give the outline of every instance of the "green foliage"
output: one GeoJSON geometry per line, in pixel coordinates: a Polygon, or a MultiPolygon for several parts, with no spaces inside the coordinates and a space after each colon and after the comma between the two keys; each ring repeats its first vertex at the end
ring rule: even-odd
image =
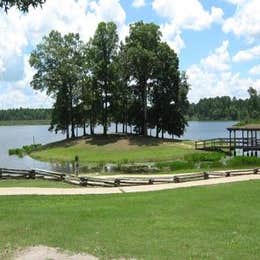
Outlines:
{"type": "Polygon", "coordinates": [[[249,88],[248,92],[249,94],[249,98],[244,100],[240,99],[233,98],[233,99],[227,96],[211,98],[206,98],[202,99],[196,104],[191,104],[188,112],[188,116],[190,119],[201,120],[229,120],[242,121],[240,120],[246,121],[257,120],[259,123],[260,113],[260,96],[254,88],[249,88]]]}
{"type": "Polygon", "coordinates": [[[200,161],[215,162],[221,160],[224,156],[224,154],[223,153],[213,152],[206,152],[202,153],[195,153],[187,155],[185,155],[184,159],[190,162],[202,162],[200,161]]]}
{"type": "Polygon", "coordinates": [[[68,138],[69,136],[69,130],[71,125],[71,135],[73,139],[75,136],[76,113],[79,102],[81,86],[79,83],[83,80],[83,63],[84,61],[82,52],[83,44],[80,39],[79,34],[70,33],[63,36],[58,31],[51,31],[49,35],[44,37],[41,43],[37,45],[36,49],[32,53],[30,57],[30,65],[36,70],[31,85],[35,90],[46,91],[46,93],[55,99],[54,107],[52,113],[52,120],[50,129],[56,131],[61,131],[66,132],[68,138]]]}
{"type": "Polygon", "coordinates": [[[111,107],[108,106],[111,102],[111,97],[116,94],[117,74],[115,60],[117,56],[118,44],[118,40],[117,27],[115,23],[111,22],[108,23],[102,22],[98,24],[94,37],[90,40],[89,47],[90,58],[89,62],[91,71],[92,83],[96,86],[95,90],[100,100],[99,104],[100,106],[99,111],[101,111],[100,121],[104,128],[104,135],[107,135],[108,126],[110,122],[112,117],[111,112],[111,107]]]}
{"type": "Polygon", "coordinates": [[[192,162],[181,160],[175,160],[177,161],[169,162],[160,162],[156,163],[156,166],[161,169],[165,168],[169,168],[172,171],[182,170],[189,169],[193,169],[194,167],[194,163],[192,162]]]}
{"type": "Polygon", "coordinates": [[[0,8],[2,8],[7,12],[10,8],[14,6],[18,8],[20,10],[24,12],[27,12],[30,6],[34,7],[34,8],[40,5],[40,6],[46,2],[46,0],[11,0],[0,0],[0,8]]]}
{"type": "Polygon", "coordinates": [[[9,149],[9,155],[16,155],[20,157],[23,157],[24,155],[28,155],[33,152],[40,150],[42,147],[42,145],[40,144],[33,144],[31,145],[24,146],[21,148],[9,149]]]}
{"type": "Polygon", "coordinates": [[[156,166],[160,168],[160,169],[167,168],[171,170],[172,171],[184,170],[189,169],[193,170],[200,169],[209,169],[220,168],[224,166],[221,160],[224,156],[224,154],[215,152],[206,152],[204,153],[191,153],[184,155],[182,160],[179,160],[167,162],[160,162],[156,163],[156,166]]]}
{"type": "Polygon", "coordinates": [[[243,120],[236,124],[235,126],[244,126],[250,124],[259,124],[260,126],[260,120],[253,119],[249,120],[251,119],[247,120],[243,120]]]}
{"type": "Polygon", "coordinates": [[[0,122],[3,121],[8,121],[25,120],[23,121],[30,120],[35,120],[33,121],[40,120],[51,120],[51,116],[52,110],[50,109],[34,109],[24,108],[20,108],[18,109],[14,109],[0,110],[0,122]]]}
{"type": "Polygon", "coordinates": [[[256,165],[260,166],[260,158],[258,157],[253,157],[237,156],[239,157],[234,157],[227,161],[227,166],[232,167],[242,167],[246,165],[249,167],[252,166],[256,166],[256,165]]]}
{"type": "Polygon", "coordinates": [[[129,126],[134,128],[135,133],[146,136],[148,127],[157,129],[157,134],[161,132],[163,137],[166,132],[171,135],[181,136],[187,123],[185,117],[188,105],[187,96],[189,89],[186,74],[179,71],[179,60],[176,53],[165,43],[161,39],[161,32],[158,25],[151,23],[138,22],[130,25],[130,33],[125,42],[120,44],[116,24],[112,22],[100,22],[92,39],[86,43],[81,42],[78,34],[69,33],[65,35],[53,30],[49,35],[45,36],[42,41],[31,54],[30,63],[36,72],[31,83],[32,87],[37,90],[45,91],[55,100],[52,112],[50,130],[66,132],[67,138],[75,136],[75,126],[82,127],[86,136],[86,126],[90,125],[90,132],[94,135],[94,127],[99,124],[103,126],[105,136],[110,123],[123,124],[123,132],[127,132],[129,126]]]}

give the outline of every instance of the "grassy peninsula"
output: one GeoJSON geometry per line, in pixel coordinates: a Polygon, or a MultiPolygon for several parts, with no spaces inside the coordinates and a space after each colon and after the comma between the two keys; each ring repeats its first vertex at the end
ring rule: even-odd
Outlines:
{"type": "Polygon", "coordinates": [[[140,162],[148,162],[163,161],[183,158],[184,156],[195,152],[193,142],[187,141],[162,140],[151,137],[132,136],[122,135],[123,136],[111,135],[106,136],[98,135],[93,137],[62,141],[43,146],[36,151],[31,153],[32,157],[40,160],[49,161],[58,161],[63,162],[74,161],[76,155],[79,156],[80,162],[84,164],[91,163],[107,163],[112,162],[117,163],[140,162]]]}

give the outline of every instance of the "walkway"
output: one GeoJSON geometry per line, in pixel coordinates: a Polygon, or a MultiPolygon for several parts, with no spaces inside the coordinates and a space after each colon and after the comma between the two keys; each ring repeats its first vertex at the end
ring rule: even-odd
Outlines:
{"type": "Polygon", "coordinates": [[[243,175],[243,176],[216,178],[206,180],[194,181],[179,183],[162,184],[154,185],[133,186],[129,187],[102,188],[0,188],[0,196],[9,195],[87,195],[110,194],[130,193],[139,192],[145,192],[165,190],[190,187],[203,186],[220,184],[237,182],[255,180],[260,180],[260,175],[243,175]]]}

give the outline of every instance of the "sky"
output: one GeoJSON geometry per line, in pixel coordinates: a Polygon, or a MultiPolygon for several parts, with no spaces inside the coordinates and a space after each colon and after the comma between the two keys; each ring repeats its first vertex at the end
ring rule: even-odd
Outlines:
{"type": "Polygon", "coordinates": [[[33,90],[30,85],[34,72],[28,62],[30,53],[41,40],[43,36],[48,34],[53,29],[58,30],[62,33],[75,32],[80,33],[82,40],[86,41],[93,35],[98,23],[102,21],[114,21],[117,25],[121,41],[129,34],[129,25],[137,21],[153,22],[159,25],[164,39],[176,51],[180,60],[180,70],[186,71],[191,87],[188,97],[191,102],[198,102],[200,98],[228,95],[232,97],[243,98],[248,98],[247,90],[250,86],[256,88],[260,93],[260,0],[112,0],[48,0],[43,6],[35,9],[31,8],[27,14],[23,14],[15,8],[10,9],[7,14],[0,9],[0,109],[23,107],[52,107],[53,101],[44,93],[33,90]]]}

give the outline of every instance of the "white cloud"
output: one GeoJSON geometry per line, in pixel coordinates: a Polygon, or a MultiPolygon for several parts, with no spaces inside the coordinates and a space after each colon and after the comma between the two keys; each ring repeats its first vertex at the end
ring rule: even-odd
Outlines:
{"type": "Polygon", "coordinates": [[[212,23],[218,23],[222,22],[223,18],[223,10],[219,8],[212,6],[210,11],[205,10],[200,1],[196,0],[183,0],[179,1],[167,0],[153,0],[152,5],[157,14],[168,19],[168,21],[161,25],[161,30],[163,34],[163,39],[169,43],[172,48],[174,48],[177,53],[179,53],[181,49],[185,47],[185,44],[181,36],[181,32],[185,29],[189,29],[197,31],[205,29],[210,27],[212,23]]]}
{"type": "Polygon", "coordinates": [[[133,0],[133,4],[132,2],[133,7],[138,8],[144,7],[146,5],[145,0],[133,0]]]}
{"type": "Polygon", "coordinates": [[[259,75],[260,77],[260,65],[257,65],[253,67],[249,70],[249,74],[254,75],[259,75]]]}
{"type": "Polygon", "coordinates": [[[183,49],[185,46],[185,44],[181,36],[181,31],[175,27],[174,29],[174,25],[166,23],[167,24],[161,25],[161,31],[163,36],[163,40],[167,42],[170,46],[171,48],[175,50],[175,52],[179,54],[182,48],[183,49]]]}
{"type": "Polygon", "coordinates": [[[28,101],[24,95],[20,92],[15,92],[15,88],[22,86],[30,88],[29,85],[32,75],[28,71],[27,62],[25,62],[27,53],[39,43],[44,35],[48,34],[53,29],[62,32],[60,33],[76,32],[80,33],[82,39],[86,41],[92,36],[98,23],[102,21],[114,21],[118,26],[119,33],[121,38],[125,36],[128,31],[128,27],[125,21],[126,15],[124,10],[121,5],[119,0],[61,0],[57,1],[46,1],[42,8],[30,9],[28,13],[24,14],[12,7],[7,14],[0,10],[0,33],[1,37],[0,46],[0,94],[3,90],[1,86],[5,85],[5,93],[1,93],[0,107],[7,105],[5,99],[8,93],[10,96],[10,104],[16,104],[16,106],[28,102],[28,106],[33,103],[35,106],[40,104],[37,100],[46,97],[42,94],[36,94],[32,91],[26,90],[28,94],[34,97],[28,97],[28,101]],[[29,77],[29,79],[24,78],[29,77]]]}
{"type": "Polygon", "coordinates": [[[234,5],[241,4],[245,2],[246,1],[248,0],[225,0],[228,2],[234,5]]]}
{"type": "Polygon", "coordinates": [[[200,1],[196,0],[183,0],[179,1],[167,0],[154,0],[152,5],[154,9],[159,15],[170,19],[171,23],[180,29],[184,29],[201,30],[210,27],[212,23],[217,22],[221,22],[223,15],[223,10],[219,8],[212,6],[210,12],[204,9],[200,1]]]}
{"type": "Polygon", "coordinates": [[[203,59],[202,59],[201,63],[204,68],[208,70],[217,71],[226,71],[230,69],[230,63],[229,65],[230,60],[230,56],[228,50],[229,42],[227,41],[223,41],[222,45],[214,50],[214,52],[212,53],[207,57],[203,59]]]}
{"type": "Polygon", "coordinates": [[[187,73],[191,86],[191,90],[189,94],[189,99],[193,102],[199,101],[199,99],[207,97],[212,97],[228,95],[229,96],[235,96],[239,98],[243,98],[247,97],[247,90],[251,85],[259,91],[260,89],[260,80],[254,80],[250,78],[242,78],[239,73],[233,73],[231,70],[231,59],[228,50],[228,42],[224,41],[219,48],[217,48],[207,57],[201,60],[199,64],[195,64],[191,66],[187,69],[187,73]]]}
{"type": "Polygon", "coordinates": [[[242,36],[251,41],[255,40],[260,38],[260,2],[259,0],[228,0],[232,3],[237,5],[237,9],[234,15],[226,20],[223,25],[223,31],[227,33],[231,32],[238,36],[242,36]]]}
{"type": "Polygon", "coordinates": [[[249,61],[255,59],[260,59],[260,45],[258,45],[251,48],[244,50],[239,51],[235,56],[234,54],[233,60],[234,62],[238,62],[249,61]]]}
{"type": "Polygon", "coordinates": [[[1,108],[8,109],[6,108],[21,107],[36,107],[43,108],[52,106],[53,100],[47,96],[45,92],[36,91],[31,88],[29,84],[32,78],[34,72],[30,66],[28,61],[30,56],[25,56],[24,61],[24,75],[23,79],[12,82],[7,82],[9,81],[2,82],[2,85],[0,89],[0,100],[1,108]]]}

